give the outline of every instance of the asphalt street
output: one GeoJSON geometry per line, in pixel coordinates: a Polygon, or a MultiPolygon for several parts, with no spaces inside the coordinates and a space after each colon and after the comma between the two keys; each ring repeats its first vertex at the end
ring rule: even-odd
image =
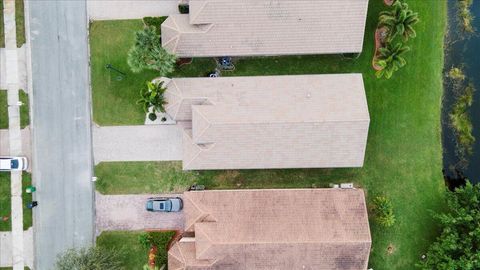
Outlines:
{"type": "Polygon", "coordinates": [[[34,195],[39,204],[34,210],[34,237],[35,269],[44,270],[52,269],[57,255],[69,248],[92,245],[94,238],[94,215],[92,175],[92,156],[89,82],[87,36],[87,15],[85,0],[73,1],[28,1],[31,43],[32,65],[32,114],[33,180],[38,189],[34,195]]]}

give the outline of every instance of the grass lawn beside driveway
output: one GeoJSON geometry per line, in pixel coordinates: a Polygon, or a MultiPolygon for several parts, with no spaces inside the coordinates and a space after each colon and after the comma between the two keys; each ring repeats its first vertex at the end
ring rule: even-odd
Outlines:
{"type": "MultiPolygon", "coordinates": [[[[96,173],[99,178],[96,186],[104,193],[137,193],[177,190],[184,184],[184,188],[195,181],[210,188],[270,188],[325,187],[332,182],[352,182],[365,189],[369,203],[377,194],[389,197],[393,203],[396,222],[392,228],[384,229],[372,222],[371,227],[373,243],[369,266],[376,270],[388,269],[414,269],[414,265],[436,236],[436,223],[431,217],[429,210],[441,211],[443,204],[442,154],[440,120],[442,89],[443,43],[446,21],[446,2],[434,0],[412,1],[408,1],[412,9],[418,12],[422,22],[416,25],[418,37],[407,44],[413,49],[405,56],[408,64],[389,80],[376,79],[371,64],[374,48],[374,34],[379,12],[386,8],[381,1],[370,1],[363,53],[357,59],[347,60],[339,56],[302,56],[241,59],[235,62],[236,70],[223,75],[271,75],[294,74],[363,73],[371,120],[364,168],[349,169],[256,170],[188,172],[186,177],[180,170],[180,166],[172,163],[161,163],[149,162],[130,164],[103,163],[96,167],[96,173]],[[160,177],[165,167],[170,170],[165,178],[160,177]],[[387,252],[387,246],[393,246],[393,252],[387,252]],[[174,175],[175,181],[166,180],[174,175]],[[133,166],[121,170],[121,166],[133,166]],[[133,184],[132,179],[141,179],[133,184]],[[129,188],[118,188],[124,185],[129,188]]],[[[129,100],[119,95],[106,78],[98,75],[99,68],[92,70],[95,118],[105,120],[108,124],[135,123],[119,116],[129,116],[125,111],[118,115],[109,114],[107,110],[116,110],[112,104],[129,104],[135,106],[134,99],[129,100]],[[95,104],[101,98],[110,105],[107,109],[95,104]]],[[[133,35],[133,22],[98,22],[98,27],[110,27],[114,29],[111,34],[104,31],[101,38],[109,39],[101,43],[95,29],[91,29],[92,49],[107,46],[104,50],[109,57],[118,53],[117,48],[106,43],[111,43],[120,46],[117,33],[127,36],[133,35]],[[127,29],[130,25],[130,33],[124,33],[127,29]]],[[[196,71],[187,76],[201,75],[210,69],[195,62],[189,68],[196,71]]],[[[103,57],[97,52],[92,54],[94,63],[103,57]]],[[[124,60],[125,56],[113,58],[124,60]]],[[[154,78],[147,76],[141,79],[154,78]]]]}
{"type": "MultiPolygon", "coordinates": [[[[134,32],[143,28],[143,24],[142,20],[123,20],[119,21],[95,21],[90,24],[91,76],[92,80],[93,118],[96,123],[100,125],[139,125],[144,123],[145,119],[145,114],[142,109],[136,102],[140,96],[139,92],[144,87],[146,82],[154,78],[158,77],[158,73],[154,71],[144,71],[138,74],[131,72],[126,60],[128,52],[134,41],[134,32]],[[115,68],[126,74],[122,80],[117,80],[119,73],[106,69],[106,64],[110,64],[115,68]]],[[[176,71],[176,76],[184,76],[188,77],[205,75],[206,70],[214,70],[214,61],[211,59],[195,59],[193,65],[185,65],[176,71]]]]}
{"type": "MultiPolygon", "coordinates": [[[[144,232],[112,231],[110,232],[103,232],[96,240],[96,245],[103,248],[119,250],[124,253],[124,262],[125,269],[143,269],[143,266],[148,263],[148,249],[147,249],[141,245],[138,238],[144,232]]],[[[158,247],[159,256],[162,256],[162,262],[166,264],[167,252],[166,248],[170,240],[171,240],[175,233],[171,231],[166,232],[161,232],[161,244],[163,245],[158,247]]]]}

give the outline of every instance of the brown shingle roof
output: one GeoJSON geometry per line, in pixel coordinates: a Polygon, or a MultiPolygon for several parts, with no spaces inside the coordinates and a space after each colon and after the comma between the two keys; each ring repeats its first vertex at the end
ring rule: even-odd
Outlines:
{"type": "Polygon", "coordinates": [[[338,74],[333,75],[266,76],[250,77],[196,78],[175,78],[168,82],[165,95],[168,102],[166,110],[176,121],[192,121],[191,129],[185,129],[183,163],[184,169],[233,169],[278,168],[341,167],[361,167],[363,163],[369,124],[369,113],[361,74],[338,74]]]}
{"type": "Polygon", "coordinates": [[[368,0],[279,0],[275,1],[265,0],[246,0],[242,1],[224,0],[190,0],[190,14],[181,14],[171,15],[162,25],[162,45],[169,51],[183,57],[217,56],[284,55],[345,53],[362,52],[364,31],[368,6],[368,0]]]}
{"type": "Polygon", "coordinates": [[[267,269],[330,269],[355,270],[366,269],[371,245],[371,239],[363,190],[317,189],[289,189],[285,190],[241,190],[185,192],[184,209],[186,216],[186,229],[195,233],[194,242],[176,243],[169,252],[169,268],[178,263],[177,249],[181,250],[184,257],[182,269],[227,269],[225,265],[229,265],[238,270],[267,269]],[[198,207],[204,210],[203,214],[211,217],[206,219],[198,218],[198,207]],[[170,263],[170,256],[174,257],[170,263]]]}

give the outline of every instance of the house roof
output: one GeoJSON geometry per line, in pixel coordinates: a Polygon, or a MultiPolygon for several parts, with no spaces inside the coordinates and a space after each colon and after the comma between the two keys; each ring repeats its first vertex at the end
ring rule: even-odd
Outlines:
{"type": "Polygon", "coordinates": [[[186,216],[186,230],[195,233],[194,241],[176,243],[169,252],[169,269],[230,269],[228,268],[217,268],[219,264],[232,266],[232,269],[332,269],[353,270],[366,269],[371,243],[367,212],[363,190],[319,189],[286,189],[284,190],[236,190],[189,192],[184,193],[184,209],[186,216]],[[178,257],[178,253],[183,254],[183,259],[178,257]],[[176,258],[170,262],[170,257],[176,258]],[[171,268],[174,263],[176,268],[171,268]]]}
{"type": "Polygon", "coordinates": [[[176,121],[191,121],[191,129],[186,128],[183,141],[183,169],[233,169],[278,168],[341,167],[358,167],[363,165],[369,122],[368,108],[361,74],[337,74],[332,75],[261,76],[255,77],[189,78],[175,78],[166,84],[167,88],[165,95],[168,102],[166,110],[176,121]]]}
{"type": "Polygon", "coordinates": [[[364,31],[368,6],[368,0],[308,0],[304,1],[294,0],[246,0],[242,1],[222,0],[189,0],[190,14],[172,14],[162,25],[162,44],[166,50],[181,57],[222,56],[285,55],[347,53],[357,53],[362,51],[364,31]]]}

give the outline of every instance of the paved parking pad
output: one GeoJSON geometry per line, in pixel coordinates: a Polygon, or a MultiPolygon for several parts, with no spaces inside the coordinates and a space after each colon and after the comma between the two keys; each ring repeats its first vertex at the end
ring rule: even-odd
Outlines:
{"type": "Polygon", "coordinates": [[[147,199],[151,197],[180,197],[183,195],[175,194],[158,194],[154,195],[150,194],[134,195],[103,195],[97,192],[95,201],[96,207],[96,234],[98,235],[103,231],[129,230],[127,231],[140,230],[183,230],[184,222],[184,216],[183,211],[174,213],[168,213],[152,212],[146,211],[145,206],[147,199]]]}
{"type": "Polygon", "coordinates": [[[182,146],[182,133],[181,128],[176,125],[141,125],[137,126],[119,126],[93,127],[94,160],[96,164],[105,161],[166,161],[181,160],[182,146]]]}

